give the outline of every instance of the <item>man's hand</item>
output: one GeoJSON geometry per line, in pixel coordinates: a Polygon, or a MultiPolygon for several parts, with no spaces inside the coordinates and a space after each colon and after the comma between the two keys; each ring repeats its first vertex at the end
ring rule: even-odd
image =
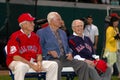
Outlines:
{"type": "Polygon", "coordinates": [[[58,58],[58,55],[56,51],[49,51],[48,54],[49,54],[55,58],[58,58]]]}
{"type": "Polygon", "coordinates": [[[28,65],[34,70],[37,72],[41,71],[40,70],[39,66],[35,64],[31,63],[28,65]]]}
{"type": "Polygon", "coordinates": [[[68,60],[73,60],[72,54],[68,53],[70,54],[66,54],[68,60]]]}
{"type": "Polygon", "coordinates": [[[86,60],[84,61],[94,67],[96,66],[93,61],[89,60],[86,60]]]}
{"type": "Polygon", "coordinates": [[[34,70],[37,72],[43,71],[44,70],[41,64],[42,63],[38,63],[36,64],[30,63],[29,66],[34,70]]]}
{"type": "Polygon", "coordinates": [[[41,62],[37,62],[37,64],[39,68],[40,71],[45,71],[45,69],[43,67],[41,62]]]}

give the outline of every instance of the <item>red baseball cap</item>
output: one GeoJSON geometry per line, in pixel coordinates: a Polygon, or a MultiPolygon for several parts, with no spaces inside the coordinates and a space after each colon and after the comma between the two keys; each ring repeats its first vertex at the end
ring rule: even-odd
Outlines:
{"type": "Polygon", "coordinates": [[[115,17],[119,15],[116,13],[111,13],[110,15],[111,17],[115,17]]]}
{"type": "Polygon", "coordinates": [[[24,21],[32,21],[36,19],[30,15],[32,14],[28,13],[25,13],[21,14],[18,18],[18,22],[20,23],[24,21]]]}

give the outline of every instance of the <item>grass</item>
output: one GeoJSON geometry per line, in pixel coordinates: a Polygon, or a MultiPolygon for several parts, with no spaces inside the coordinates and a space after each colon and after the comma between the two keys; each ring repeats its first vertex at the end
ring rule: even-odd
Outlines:
{"type": "MultiPolygon", "coordinates": [[[[8,75],[0,75],[0,80],[12,80],[10,76],[8,75]]],[[[112,79],[110,80],[119,80],[116,76],[112,76],[112,79]]],[[[25,80],[38,80],[35,78],[25,78],[25,80]]],[[[65,76],[64,78],[63,76],[62,80],[66,80],[65,76]]],[[[76,78],[75,76],[74,80],[78,80],[77,76],[76,78]]]]}
{"type": "MultiPolygon", "coordinates": [[[[4,76],[0,75],[0,80],[12,80],[10,76],[8,75],[2,75],[4,76]]],[[[25,78],[25,80],[37,80],[37,78],[25,78]]],[[[62,77],[62,80],[66,80],[66,78],[64,77],[62,77]]],[[[77,77],[73,80],[78,80],[77,77]]]]}
{"type": "MultiPolygon", "coordinates": [[[[8,75],[0,75],[0,80],[12,80],[10,76],[8,75]]],[[[25,80],[37,80],[37,78],[25,78],[25,80]]],[[[63,76],[62,80],[66,80],[65,76],[64,78],[63,76]]],[[[75,80],[77,80],[76,78],[75,80]]]]}

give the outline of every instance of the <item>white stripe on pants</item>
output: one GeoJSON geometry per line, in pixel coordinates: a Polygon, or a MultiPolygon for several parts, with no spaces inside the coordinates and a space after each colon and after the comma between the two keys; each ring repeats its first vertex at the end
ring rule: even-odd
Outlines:
{"type": "MultiPolygon", "coordinates": [[[[25,73],[30,72],[36,72],[34,70],[29,67],[29,65],[19,61],[15,61],[11,62],[11,64],[9,66],[9,67],[12,71],[14,74],[14,79],[17,80],[24,80],[25,73]]],[[[43,60],[42,63],[43,68],[45,69],[47,73],[46,74],[46,80],[57,80],[58,66],[56,62],[52,61],[47,61],[43,60]]]]}

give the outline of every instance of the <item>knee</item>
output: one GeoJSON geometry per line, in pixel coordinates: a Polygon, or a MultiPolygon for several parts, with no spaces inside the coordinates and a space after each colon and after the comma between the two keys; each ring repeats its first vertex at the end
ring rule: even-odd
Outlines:
{"type": "Polygon", "coordinates": [[[84,69],[88,70],[88,64],[87,63],[83,61],[80,61],[78,63],[78,67],[74,69],[76,70],[79,69],[83,68],[81,69],[84,69]]]}
{"type": "Polygon", "coordinates": [[[83,67],[88,67],[88,64],[86,62],[82,61],[81,61],[83,65],[83,67]]]}
{"type": "Polygon", "coordinates": [[[96,68],[88,64],[89,73],[90,72],[98,73],[97,72],[97,70],[95,69],[96,68]]]}
{"type": "Polygon", "coordinates": [[[58,68],[58,63],[54,61],[51,63],[52,67],[57,68],[58,68]]]}
{"type": "Polygon", "coordinates": [[[15,70],[19,70],[20,71],[24,70],[28,70],[29,66],[26,64],[22,62],[20,62],[20,63],[16,65],[15,70]]]}
{"type": "Polygon", "coordinates": [[[111,73],[112,71],[111,67],[109,65],[106,70],[106,72],[111,73]]]}

